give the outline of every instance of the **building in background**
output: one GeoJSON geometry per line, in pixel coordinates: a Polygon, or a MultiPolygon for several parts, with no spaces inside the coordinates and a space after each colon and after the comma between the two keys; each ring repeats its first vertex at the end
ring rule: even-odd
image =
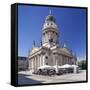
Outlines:
{"type": "Polygon", "coordinates": [[[28,68],[28,61],[27,57],[23,57],[19,56],[18,59],[18,71],[25,70],[29,69],[28,68]]]}
{"type": "Polygon", "coordinates": [[[58,27],[56,23],[56,21],[53,15],[51,15],[51,10],[48,16],[46,16],[44,24],[42,30],[42,38],[41,45],[40,47],[36,47],[35,44],[35,40],[33,43],[33,47],[29,54],[28,59],[29,57],[29,69],[33,72],[35,72],[39,69],[37,68],[44,65],[48,65],[52,66],[57,65],[62,66],[60,65],[68,64],[73,65],[71,64],[76,64],[77,57],[76,56],[72,54],[71,50],[70,50],[65,43],[63,46],[64,47],[61,47],[58,39],[59,39],[60,33],[58,31],[58,27]]]}

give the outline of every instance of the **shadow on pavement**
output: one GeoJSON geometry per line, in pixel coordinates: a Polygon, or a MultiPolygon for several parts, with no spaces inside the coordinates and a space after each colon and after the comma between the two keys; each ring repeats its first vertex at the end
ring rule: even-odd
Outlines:
{"type": "Polygon", "coordinates": [[[27,84],[25,85],[29,84],[33,85],[34,84],[42,84],[40,83],[44,81],[38,81],[31,78],[26,77],[31,75],[19,74],[18,75],[18,85],[23,85],[27,84]]]}

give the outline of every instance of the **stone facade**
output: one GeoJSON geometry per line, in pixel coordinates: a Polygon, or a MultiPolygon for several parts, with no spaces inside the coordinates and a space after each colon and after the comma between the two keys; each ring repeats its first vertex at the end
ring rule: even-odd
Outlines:
{"type": "Polygon", "coordinates": [[[56,21],[53,15],[49,14],[50,15],[46,16],[44,24],[42,30],[42,38],[41,45],[40,47],[36,47],[35,44],[35,42],[32,49],[29,54],[28,58],[29,60],[29,68],[30,70],[35,72],[36,70],[37,72],[38,67],[45,65],[52,65],[50,66],[58,65],[60,66],[66,64],[76,64],[76,56],[74,56],[70,50],[66,45],[65,43],[63,47],[61,47],[58,39],[58,38],[60,35],[58,31],[58,28],[56,24],[56,21]]]}

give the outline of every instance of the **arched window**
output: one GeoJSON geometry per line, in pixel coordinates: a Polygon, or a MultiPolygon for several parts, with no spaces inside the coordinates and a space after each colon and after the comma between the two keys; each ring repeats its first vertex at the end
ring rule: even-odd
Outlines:
{"type": "Polygon", "coordinates": [[[47,59],[48,59],[48,56],[44,57],[47,59]]]}
{"type": "Polygon", "coordinates": [[[50,24],[53,25],[53,23],[50,24]]]}

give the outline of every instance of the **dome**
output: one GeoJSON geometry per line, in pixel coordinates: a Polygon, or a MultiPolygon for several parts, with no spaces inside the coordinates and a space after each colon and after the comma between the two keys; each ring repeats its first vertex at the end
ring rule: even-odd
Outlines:
{"type": "Polygon", "coordinates": [[[46,21],[51,21],[55,22],[55,17],[54,19],[53,15],[49,15],[46,17],[46,21]]]}
{"type": "Polygon", "coordinates": [[[52,28],[52,30],[53,28],[55,32],[57,29],[58,29],[56,23],[55,19],[53,15],[49,14],[50,15],[46,16],[44,25],[43,26],[43,30],[52,28]]]}

